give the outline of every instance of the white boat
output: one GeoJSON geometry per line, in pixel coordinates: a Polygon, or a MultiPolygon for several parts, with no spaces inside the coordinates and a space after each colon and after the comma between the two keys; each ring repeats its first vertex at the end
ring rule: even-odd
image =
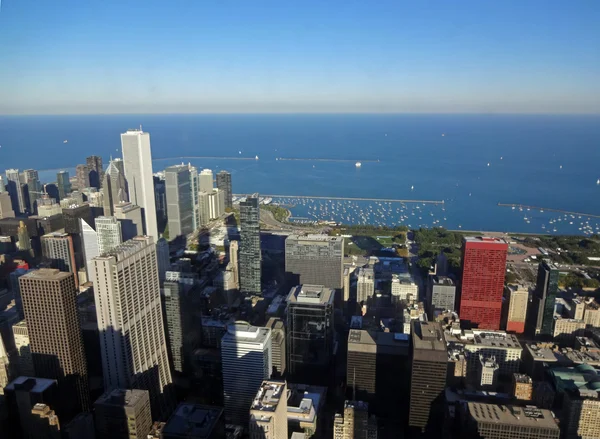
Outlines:
{"type": "Polygon", "coordinates": [[[411,190],[414,190],[414,186],[415,185],[411,186],[411,190]]]}
{"type": "Polygon", "coordinates": [[[255,160],[259,160],[259,156],[257,154],[255,157],[255,160]]]}
{"type": "Polygon", "coordinates": [[[64,144],[68,143],[68,140],[64,140],[63,142],[64,144]]]}
{"type": "Polygon", "coordinates": [[[362,166],[361,162],[356,162],[355,165],[357,167],[361,167],[362,166]]]}
{"type": "Polygon", "coordinates": [[[600,185],[600,179],[598,179],[596,184],[599,185],[600,185]]]}

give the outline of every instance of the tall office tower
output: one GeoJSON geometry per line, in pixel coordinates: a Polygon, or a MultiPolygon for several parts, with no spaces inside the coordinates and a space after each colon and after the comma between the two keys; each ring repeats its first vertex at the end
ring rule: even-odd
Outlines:
{"type": "Polygon", "coordinates": [[[84,203],[77,205],[72,205],[62,209],[63,219],[64,217],[65,233],[76,234],[81,233],[80,223],[79,219],[83,219],[87,224],[93,224],[93,216],[90,204],[84,203]]]}
{"type": "Polygon", "coordinates": [[[229,266],[234,276],[234,282],[239,290],[239,265],[238,256],[239,250],[238,241],[231,240],[229,247],[229,266]]]}
{"type": "Polygon", "coordinates": [[[224,200],[225,208],[231,209],[233,206],[232,187],[231,178],[231,174],[224,170],[222,170],[217,173],[216,180],[216,185],[218,189],[224,193],[224,200]]]}
{"type": "Polygon", "coordinates": [[[151,236],[156,240],[159,237],[158,232],[156,208],[154,189],[154,182],[152,174],[152,161],[150,141],[150,135],[140,130],[129,130],[121,136],[122,149],[125,173],[129,195],[129,201],[139,206],[143,211],[145,223],[145,229],[146,235],[151,236]]]}
{"type": "Polygon", "coordinates": [[[33,366],[33,362],[30,343],[29,334],[26,321],[22,319],[21,321],[13,325],[13,334],[18,355],[18,368],[20,376],[35,376],[35,372],[33,366]]]}
{"type": "Polygon", "coordinates": [[[166,273],[170,267],[170,251],[168,241],[163,237],[157,240],[156,247],[157,259],[158,273],[160,282],[164,281],[166,277],[166,273]]]}
{"type": "Polygon", "coordinates": [[[299,284],[313,284],[322,285],[328,288],[339,289],[343,288],[343,271],[344,237],[333,237],[322,235],[289,235],[285,241],[285,265],[286,273],[294,277],[294,281],[299,284]]]}
{"type": "Polygon", "coordinates": [[[147,390],[133,389],[128,390],[117,388],[106,392],[97,399],[94,404],[94,415],[97,439],[126,439],[145,438],[150,431],[152,426],[152,420],[150,404],[150,397],[147,390]]]}
{"type": "Polygon", "coordinates": [[[77,307],[77,289],[75,285],[75,275],[54,269],[38,269],[19,277],[23,305],[29,333],[31,350],[36,376],[58,380],[60,391],[60,400],[55,408],[64,422],[68,422],[74,415],[89,408],[87,374],[87,369],[77,307]]]}
{"type": "Polygon", "coordinates": [[[500,329],[501,313],[508,245],[503,239],[484,237],[466,237],[463,244],[462,255],[462,264],[463,268],[460,307],[459,313],[461,320],[471,326],[481,329],[489,329],[496,330],[500,329]]]}
{"type": "Polygon", "coordinates": [[[18,169],[9,169],[5,171],[6,179],[6,189],[10,195],[12,206],[13,211],[18,214],[22,214],[26,213],[26,209],[25,198],[24,194],[23,187],[18,169]]]}
{"type": "Polygon", "coordinates": [[[335,414],[333,429],[334,428],[333,439],[377,439],[377,427],[376,418],[368,415],[368,403],[361,401],[345,401],[343,415],[335,414]]]}
{"type": "Polygon", "coordinates": [[[455,307],[456,287],[454,282],[451,278],[443,276],[434,275],[429,277],[428,289],[427,296],[429,308],[429,316],[433,319],[435,315],[446,311],[455,311],[455,307]]]}
{"type": "Polygon", "coordinates": [[[412,320],[412,329],[413,351],[409,419],[409,426],[434,435],[441,426],[438,420],[443,418],[443,406],[448,360],[447,350],[443,332],[439,323],[429,322],[423,322],[412,320]]]}
{"type": "Polygon", "coordinates": [[[121,172],[111,159],[107,169],[102,179],[103,206],[104,212],[104,216],[114,216],[114,206],[119,203],[128,201],[127,187],[124,175],[121,172]]]}
{"type": "Polygon", "coordinates": [[[288,438],[287,401],[287,386],[285,381],[270,380],[266,380],[262,382],[250,407],[249,435],[251,439],[271,439],[288,438]]]}
{"type": "Polygon", "coordinates": [[[191,183],[190,171],[188,165],[181,165],[171,166],[166,168],[164,173],[165,177],[167,208],[167,213],[169,233],[169,238],[174,238],[178,236],[185,236],[191,233],[194,229],[194,224],[193,217],[194,211],[192,202],[191,183]]]}
{"type": "Polygon", "coordinates": [[[155,196],[155,202],[157,214],[158,219],[161,223],[166,220],[166,191],[164,178],[164,174],[160,173],[158,176],[156,175],[153,176],[153,180],[155,196]]]}
{"type": "Polygon", "coordinates": [[[66,197],[72,191],[68,171],[63,171],[57,172],[57,185],[59,193],[59,198],[62,199],[66,197]]]}
{"type": "Polygon", "coordinates": [[[193,350],[200,346],[201,328],[194,325],[191,302],[189,295],[198,280],[198,275],[190,273],[182,273],[174,271],[167,271],[163,289],[164,308],[166,323],[166,329],[170,362],[173,371],[183,373],[190,370],[190,363],[193,350]]]}
{"type": "Polygon", "coordinates": [[[114,216],[102,216],[95,219],[96,230],[98,242],[98,252],[100,256],[111,251],[122,243],[121,224],[114,216]]]}
{"type": "Polygon", "coordinates": [[[529,300],[529,293],[527,288],[523,286],[511,286],[513,285],[507,287],[508,298],[509,302],[506,329],[507,332],[523,333],[525,330],[525,325],[527,313],[527,308],[529,300]]]}
{"type": "Polygon", "coordinates": [[[238,322],[227,327],[227,332],[221,340],[221,349],[225,416],[228,423],[244,426],[248,424],[249,415],[248,410],[263,380],[270,378],[272,368],[271,337],[271,329],[260,327],[255,327],[243,322],[238,322]]]}
{"type": "Polygon", "coordinates": [[[132,237],[143,235],[143,225],[142,212],[139,206],[133,204],[128,202],[125,202],[114,205],[114,216],[118,219],[121,224],[121,229],[124,242],[125,241],[134,238],[132,237]]]}
{"type": "Polygon", "coordinates": [[[199,178],[197,168],[188,163],[188,167],[190,175],[190,187],[192,207],[192,216],[193,230],[200,228],[198,212],[199,207],[198,204],[199,182],[199,178]]]}
{"type": "Polygon", "coordinates": [[[14,218],[15,215],[9,193],[0,191],[0,219],[7,218],[14,218]]]}
{"type": "Polygon", "coordinates": [[[211,192],[213,189],[213,174],[212,170],[208,169],[203,169],[199,175],[199,192],[211,192]]]}
{"type": "Polygon", "coordinates": [[[536,334],[551,336],[553,333],[555,303],[558,291],[559,270],[553,263],[547,260],[544,260],[539,264],[535,294],[537,307],[536,334]]]}
{"type": "Polygon", "coordinates": [[[43,195],[42,186],[39,180],[39,175],[37,170],[31,169],[25,169],[22,174],[22,183],[24,183],[24,195],[30,212],[34,212],[37,204],[37,200],[43,195]]]}
{"type": "Polygon", "coordinates": [[[12,374],[12,370],[14,370],[14,363],[12,366],[9,360],[9,355],[7,351],[4,343],[0,337],[0,395],[2,395],[5,387],[9,382],[9,378],[12,374]]]}
{"type": "Polygon", "coordinates": [[[261,280],[261,258],[260,231],[260,214],[258,194],[254,194],[244,201],[240,202],[240,224],[241,222],[239,259],[240,271],[240,288],[241,292],[249,295],[262,295],[261,280]]]}
{"type": "Polygon", "coordinates": [[[80,164],[76,166],[76,176],[77,186],[80,191],[84,188],[90,187],[89,170],[86,164],[80,164]]]}
{"type": "Polygon", "coordinates": [[[289,374],[301,382],[309,384],[321,384],[326,377],[332,355],[334,340],[334,290],[318,285],[299,285],[292,288],[287,298],[287,365],[289,374]]]}
{"type": "Polygon", "coordinates": [[[36,426],[33,421],[31,410],[38,403],[43,403],[54,407],[59,399],[59,393],[57,383],[54,379],[35,378],[24,376],[20,376],[14,380],[5,387],[4,392],[8,417],[10,420],[10,433],[9,437],[20,438],[36,438],[36,426]]]}
{"type": "Polygon", "coordinates": [[[359,268],[357,271],[357,303],[367,302],[367,300],[373,297],[375,291],[375,287],[374,272],[372,268],[359,268]]]}
{"type": "MultiPolygon", "coordinates": [[[[467,402],[461,408],[462,413],[461,418],[465,420],[460,433],[460,437],[469,438],[494,439],[558,439],[560,435],[560,429],[551,411],[538,408],[534,406],[528,406],[524,407],[482,403],[478,402],[467,402]]],[[[592,437],[588,436],[577,436],[581,437],[592,437]]]]}
{"type": "Polygon", "coordinates": [[[49,267],[57,269],[61,271],[75,274],[75,282],[77,288],[79,286],[76,274],[77,269],[73,239],[68,233],[56,232],[52,232],[41,237],[42,257],[49,267]]]}
{"type": "Polygon", "coordinates": [[[104,381],[105,388],[136,388],[148,390],[150,395],[153,417],[160,418],[170,408],[170,396],[168,388],[171,383],[171,378],[162,315],[156,249],[152,237],[137,237],[120,245],[107,254],[93,258],[94,292],[98,325],[99,329],[104,381]]]}
{"type": "Polygon", "coordinates": [[[265,326],[270,329],[272,334],[272,371],[271,376],[276,377],[282,377],[286,370],[286,363],[287,359],[286,352],[286,342],[285,327],[283,322],[280,318],[271,317],[265,326]]]}
{"type": "Polygon", "coordinates": [[[83,253],[82,258],[86,269],[87,279],[91,280],[93,275],[92,268],[92,259],[99,256],[98,239],[98,233],[84,220],[79,218],[81,233],[81,245],[83,253]]]}
{"type": "Polygon", "coordinates": [[[31,270],[24,268],[18,268],[11,273],[10,272],[9,278],[10,288],[14,298],[17,311],[19,319],[24,319],[24,315],[21,295],[20,290],[19,278],[23,275],[29,272],[31,270]]]}
{"type": "Polygon", "coordinates": [[[90,156],[86,158],[86,166],[88,170],[89,174],[89,185],[98,189],[102,188],[101,187],[101,183],[103,178],[103,167],[102,158],[98,156],[90,156]]]}
{"type": "Polygon", "coordinates": [[[17,249],[21,251],[31,251],[32,247],[31,246],[31,242],[27,227],[24,221],[20,221],[17,234],[18,240],[17,245],[17,249]]]}

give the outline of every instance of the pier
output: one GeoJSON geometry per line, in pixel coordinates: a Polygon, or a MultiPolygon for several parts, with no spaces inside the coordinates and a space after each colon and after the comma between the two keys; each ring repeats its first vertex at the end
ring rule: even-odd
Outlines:
{"type": "MultiPolygon", "coordinates": [[[[426,200],[404,199],[373,198],[340,197],[316,196],[294,195],[281,195],[259,194],[260,198],[289,198],[306,199],[329,200],[356,201],[388,202],[407,203],[416,203],[440,205],[444,205],[444,200],[426,200]]],[[[245,197],[250,196],[253,194],[232,194],[237,197],[245,197]]]]}
{"type": "Polygon", "coordinates": [[[569,211],[560,209],[550,208],[535,206],[520,204],[499,203],[496,205],[503,207],[530,209],[542,211],[555,212],[563,214],[582,216],[593,218],[600,218],[600,215],[591,214],[587,213],[569,211]]]}
{"type": "Polygon", "coordinates": [[[354,163],[358,162],[363,163],[377,163],[381,160],[367,159],[344,159],[322,158],[287,158],[279,157],[275,160],[282,161],[307,161],[330,162],[343,162],[354,163]]]}
{"type": "Polygon", "coordinates": [[[178,156],[176,157],[153,158],[152,161],[157,161],[187,159],[208,159],[229,160],[250,160],[254,161],[259,160],[254,157],[242,157],[232,156],[228,157],[216,156],[178,156]]]}

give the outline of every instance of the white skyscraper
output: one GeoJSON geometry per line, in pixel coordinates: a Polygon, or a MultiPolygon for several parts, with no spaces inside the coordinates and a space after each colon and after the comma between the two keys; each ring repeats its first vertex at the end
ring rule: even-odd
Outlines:
{"type": "Polygon", "coordinates": [[[200,227],[198,215],[198,200],[199,184],[199,180],[197,168],[188,163],[188,166],[190,174],[190,182],[192,199],[193,221],[193,229],[196,230],[200,227]]]}
{"type": "Polygon", "coordinates": [[[374,273],[372,268],[360,268],[357,273],[357,303],[365,302],[369,299],[374,295],[374,273]]]}
{"type": "Polygon", "coordinates": [[[98,242],[98,237],[96,232],[84,219],[79,219],[82,239],[83,254],[88,282],[92,280],[92,259],[99,255],[98,242]]]}
{"type": "Polygon", "coordinates": [[[208,169],[203,169],[199,175],[199,186],[198,190],[202,192],[211,192],[213,189],[213,174],[212,170],[208,169]]]}
{"type": "Polygon", "coordinates": [[[141,130],[129,130],[121,136],[123,161],[130,202],[139,206],[143,209],[144,214],[146,234],[153,237],[154,239],[158,239],[158,231],[152,170],[152,162],[150,142],[150,137],[149,133],[145,133],[141,130]]]}
{"type": "Polygon", "coordinates": [[[249,418],[249,408],[263,381],[270,378],[272,367],[271,329],[262,327],[255,327],[243,322],[238,322],[229,326],[221,341],[225,417],[227,422],[239,425],[247,425],[249,418]]]}
{"type": "Polygon", "coordinates": [[[116,217],[108,216],[102,216],[95,219],[96,230],[98,242],[98,251],[100,255],[110,251],[122,243],[122,239],[121,228],[121,224],[116,217]]]}
{"type": "Polygon", "coordinates": [[[122,244],[107,254],[93,259],[95,301],[100,340],[104,381],[105,388],[143,389],[149,391],[151,402],[153,418],[157,419],[168,413],[171,401],[167,387],[171,384],[171,374],[168,361],[162,314],[156,251],[156,247],[151,237],[137,237],[122,244]]]}

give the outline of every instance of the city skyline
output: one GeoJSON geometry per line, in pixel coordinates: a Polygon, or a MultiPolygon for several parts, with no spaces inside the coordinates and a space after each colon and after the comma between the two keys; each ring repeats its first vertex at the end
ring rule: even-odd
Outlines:
{"type": "Polygon", "coordinates": [[[594,23],[599,7],[592,1],[549,3],[540,1],[487,4],[470,0],[461,4],[390,2],[344,4],[307,2],[295,6],[269,2],[229,5],[150,2],[122,4],[112,1],[82,6],[76,2],[39,3],[32,7],[26,2],[4,2],[0,15],[0,58],[4,64],[0,76],[1,114],[198,113],[261,113],[318,112],[513,113],[600,113],[600,89],[595,79],[600,73],[600,33],[594,23]]]}

